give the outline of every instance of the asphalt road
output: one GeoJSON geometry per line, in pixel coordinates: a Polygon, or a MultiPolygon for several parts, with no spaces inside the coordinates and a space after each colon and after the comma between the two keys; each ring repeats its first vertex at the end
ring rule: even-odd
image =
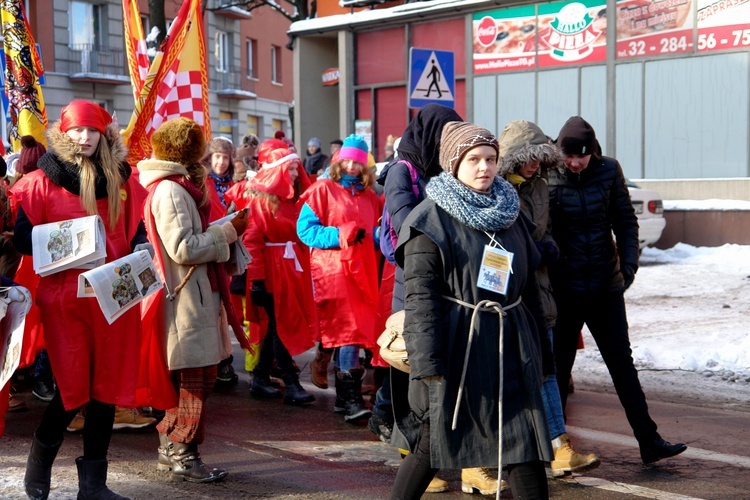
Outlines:
{"type": "MultiPolygon", "coordinates": [[[[234,364],[241,381],[233,387],[218,390],[210,399],[206,441],[200,449],[207,464],[228,468],[230,475],[221,482],[203,485],[171,481],[167,474],[155,470],[158,438],[154,429],[115,432],[110,449],[109,486],[118,493],[136,499],[302,498],[319,499],[387,499],[400,458],[396,450],[380,441],[363,425],[350,425],[332,411],[334,389],[322,391],[309,384],[309,352],[297,357],[304,386],[318,398],[312,405],[300,408],[281,404],[281,400],[261,401],[249,397],[249,379],[239,355],[234,364]]],[[[568,427],[576,449],[598,453],[603,463],[596,471],[550,482],[551,499],[622,499],[647,498],[669,500],[696,498],[707,499],[750,499],[750,414],[744,409],[707,404],[703,401],[663,402],[658,394],[647,394],[652,414],[666,440],[686,442],[691,448],[684,454],[649,467],[641,465],[638,449],[617,399],[607,388],[586,386],[569,397],[568,427]]],[[[7,415],[6,435],[0,441],[0,499],[24,498],[22,479],[31,436],[45,406],[27,392],[22,394],[30,409],[26,412],[7,415]]],[[[55,464],[51,499],[76,498],[77,486],[74,458],[82,453],[82,437],[77,434],[68,434],[55,464]]],[[[450,482],[451,492],[424,496],[433,499],[462,496],[459,471],[441,471],[440,476],[450,482]]],[[[509,491],[504,491],[501,498],[513,498],[509,491]]]]}

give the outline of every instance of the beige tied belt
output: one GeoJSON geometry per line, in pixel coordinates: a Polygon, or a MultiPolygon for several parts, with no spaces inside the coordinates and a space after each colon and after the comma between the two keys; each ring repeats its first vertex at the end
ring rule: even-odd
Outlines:
{"type": "MultiPolygon", "coordinates": [[[[503,409],[502,404],[503,386],[503,318],[506,312],[520,304],[522,300],[521,296],[514,302],[504,307],[500,303],[489,300],[483,300],[475,305],[460,300],[453,297],[443,296],[443,298],[460,305],[473,309],[470,322],[469,335],[463,364],[458,393],[453,416],[451,429],[455,431],[457,424],[458,413],[462,397],[470,352],[474,334],[477,319],[480,312],[495,312],[500,316],[499,325],[499,397],[498,401],[499,421],[498,435],[499,439],[498,444],[498,470],[502,471],[502,421],[503,409]]],[[[497,494],[499,499],[500,488],[498,484],[497,494]]]]}
{"type": "Polygon", "coordinates": [[[294,260],[295,266],[295,270],[302,273],[303,269],[297,257],[294,247],[297,243],[293,241],[288,241],[284,243],[273,243],[269,242],[265,243],[265,246],[270,247],[285,247],[285,250],[283,256],[284,259],[294,260]]]}

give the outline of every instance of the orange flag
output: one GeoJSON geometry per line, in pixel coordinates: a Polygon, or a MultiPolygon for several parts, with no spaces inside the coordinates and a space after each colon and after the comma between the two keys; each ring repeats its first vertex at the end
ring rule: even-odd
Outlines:
{"type": "Polygon", "coordinates": [[[145,39],[137,0],[123,0],[123,16],[125,39],[125,46],[134,99],[138,100],[147,77],[150,64],[147,51],[147,45],[145,39]]]}
{"type": "Polygon", "coordinates": [[[173,118],[182,117],[190,118],[202,126],[206,139],[210,140],[210,125],[208,91],[207,56],[201,9],[201,0],[186,0],[172,24],[165,40],[153,61],[139,97],[135,103],[135,108],[129,124],[123,135],[126,143],[129,147],[128,161],[133,165],[151,155],[150,136],[163,122],[173,118]]]}

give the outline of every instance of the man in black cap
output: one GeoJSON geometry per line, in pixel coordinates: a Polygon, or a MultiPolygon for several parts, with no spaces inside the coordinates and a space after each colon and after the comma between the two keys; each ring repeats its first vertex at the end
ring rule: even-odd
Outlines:
{"type": "Polygon", "coordinates": [[[558,381],[563,407],[566,403],[570,375],[575,359],[579,333],[585,323],[589,327],[612,378],[616,390],[639,445],[642,462],[647,464],[682,453],[687,447],[683,443],[671,444],[660,437],[656,424],[649,415],[647,403],[632,359],[624,299],[624,293],[633,282],[639,259],[638,224],[621,167],[617,160],[603,156],[593,128],[581,117],[573,116],[563,125],[556,142],[564,154],[565,172],[551,171],[549,180],[552,235],[560,250],[559,259],[550,269],[554,297],[558,307],[558,316],[554,334],[554,350],[558,381]]]}

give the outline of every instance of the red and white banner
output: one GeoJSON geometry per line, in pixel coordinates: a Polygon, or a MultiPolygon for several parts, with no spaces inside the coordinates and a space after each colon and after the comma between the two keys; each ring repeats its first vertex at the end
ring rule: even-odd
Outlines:
{"type": "Polygon", "coordinates": [[[142,89],[129,124],[123,135],[129,150],[129,162],[134,165],[142,159],[149,158],[151,154],[150,136],[163,122],[173,118],[184,117],[192,119],[202,127],[208,141],[211,135],[208,94],[207,57],[200,0],[187,0],[183,4],[170,28],[167,38],[152,62],[150,70],[142,89]]]}

